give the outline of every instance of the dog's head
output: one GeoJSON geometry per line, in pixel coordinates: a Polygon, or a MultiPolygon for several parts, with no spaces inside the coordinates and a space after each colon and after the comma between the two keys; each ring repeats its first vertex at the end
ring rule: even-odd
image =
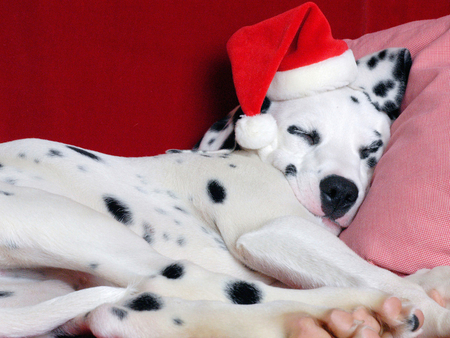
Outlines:
{"type": "MultiPolygon", "coordinates": [[[[358,78],[350,86],[298,99],[283,101],[270,101],[266,98],[261,113],[273,115],[277,123],[278,133],[276,140],[269,146],[259,151],[261,158],[284,173],[299,201],[313,214],[322,219],[324,225],[336,234],[349,225],[365,196],[375,167],[381,156],[390,136],[390,123],[398,116],[411,64],[411,58],[407,49],[389,49],[358,59],[358,78]]],[[[234,143],[233,123],[224,123],[220,129],[217,124],[209,130],[201,142],[199,148],[205,150],[213,150],[228,147],[234,143]]],[[[230,120],[236,122],[242,112],[238,109],[230,120]]]]}

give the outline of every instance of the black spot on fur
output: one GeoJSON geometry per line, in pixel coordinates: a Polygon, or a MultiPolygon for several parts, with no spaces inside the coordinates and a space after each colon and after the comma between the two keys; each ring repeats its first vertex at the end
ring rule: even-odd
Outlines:
{"type": "Polygon", "coordinates": [[[185,238],[180,236],[177,240],[176,243],[181,247],[185,245],[186,243],[186,242],[185,238]]]}
{"type": "Polygon", "coordinates": [[[356,103],[360,103],[359,102],[358,98],[357,98],[353,96],[351,96],[351,100],[356,103]]]}
{"type": "Polygon", "coordinates": [[[126,225],[130,225],[133,221],[131,212],[127,205],[121,201],[120,201],[114,197],[110,196],[103,196],[103,199],[105,203],[108,210],[116,220],[126,225]]]}
{"type": "Polygon", "coordinates": [[[234,164],[230,164],[228,165],[232,168],[236,168],[237,166],[234,164]]]}
{"type": "Polygon", "coordinates": [[[183,151],[176,149],[170,149],[166,151],[166,154],[171,154],[180,153],[183,151]]]}
{"type": "Polygon", "coordinates": [[[20,153],[19,152],[18,157],[24,159],[26,158],[26,154],[24,153],[20,153]]]}
{"type": "Polygon", "coordinates": [[[4,191],[0,191],[0,195],[1,194],[5,196],[12,196],[15,194],[10,192],[4,191]]]}
{"type": "Polygon", "coordinates": [[[367,163],[370,168],[374,168],[376,165],[378,161],[377,160],[375,157],[370,157],[367,162],[367,163]]]}
{"type": "Polygon", "coordinates": [[[262,298],[261,291],[257,288],[255,284],[250,283],[243,281],[239,281],[237,282],[233,282],[227,285],[226,289],[226,293],[228,297],[233,303],[245,305],[254,304],[260,303],[262,298]]]}
{"type": "Polygon", "coordinates": [[[215,138],[211,138],[207,143],[208,145],[212,145],[216,139],[215,138]]]}
{"type": "Polygon", "coordinates": [[[181,278],[184,274],[184,268],[181,264],[177,263],[175,263],[166,267],[161,273],[161,275],[169,279],[177,279],[181,278]]]}
{"type": "Polygon", "coordinates": [[[390,100],[386,101],[381,109],[382,111],[386,112],[388,116],[391,120],[395,120],[400,114],[400,106],[401,100],[400,98],[400,102],[398,105],[394,103],[394,102],[390,100]]]}
{"type": "Polygon", "coordinates": [[[265,97],[261,108],[261,112],[262,114],[267,113],[268,109],[270,108],[271,102],[267,97],[265,97]]]}
{"type": "Polygon", "coordinates": [[[93,263],[89,264],[89,266],[92,270],[96,270],[98,268],[99,264],[97,263],[93,263]]]}
{"type": "Polygon", "coordinates": [[[148,223],[144,223],[143,225],[144,231],[143,238],[147,243],[152,244],[154,239],[154,230],[148,223]]]}
{"type": "Polygon", "coordinates": [[[179,318],[174,318],[173,320],[174,324],[178,326],[182,326],[184,323],[184,321],[179,318]]]}
{"type": "Polygon", "coordinates": [[[136,311],[155,311],[159,310],[163,307],[163,303],[160,297],[154,294],[150,293],[143,293],[139,295],[139,296],[127,303],[126,307],[136,311]]]}
{"type": "Polygon", "coordinates": [[[285,176],[296,176],[297,174],[297,169],[295,165],[291,164],[290,164],[286,166],[285,171],[285,176]]]}
{"type": "Polygon", "coordinates": [[[117,308],[118,307],[113,307],[111,310],[112,314],[119,318],[121,320],[125,319],[127,317],[128,313],[126,310],[117,308]]]}
{"type": "Polygon", "coordinates": [[[395,87],[395,85],[394,81],[390,80],[386,80],[388,81],[381,81],[376,85],[374,86],[373,91],[374,92],[376,96],[382,97],[386,97],[388,92],[395,87]]]}
{"type": "Polygon", "coordinates": [[[13,296],[14,294],[14,292],[10,291],[0,291],[0,298],[4,298],[13,296]]]}
{"type": "Polygon", "coordinates": [[[374,56],[372,58],[371,57],[367,63],[368,68],[370,69],[374,69],[376,67],[378,63],[378,59],[374,56]]]}
{"type": "Polygon", "coordinates": [[[179,206],[174,206],[174,210],[175,209],[185,214],[189,214],[190,213],[183,208],[179,206]]]}
{"type": "Polygon", "coordinates": [[[94,154],[90,152],[80,148],[68,145],[66,147],[80,154],[92,159],[96,161],[102,161],[101,158],[94,154]]]}
{"type": "Polygon", "coordinates": [[[63,157],[63,155],[61,151],[54,149],[50,149],[48,153],[47,154],[48,156],[53,157],[63,157]]]}
{"type": "Polygon", "coordinates": [[[207,191],[209,196],[214,203],[223,203],[226,197],[226,193],[225,189],[221,183],[219,181],[215,180],[210,180],[207,185],[207,191]]]}
{"type": "Polygon", "coordinates": [[[384,50],[380,52],[379,51],[378,57],[380,60],[384,60],[387,54],[387,52],[388,51],[384,50]]]}
{"type": "Polygon", "coordinates": [[[163,215],[167,215],[167,212],[164,210],[160,208],[155,208],[155,211],[160,214],[163,215]]]}

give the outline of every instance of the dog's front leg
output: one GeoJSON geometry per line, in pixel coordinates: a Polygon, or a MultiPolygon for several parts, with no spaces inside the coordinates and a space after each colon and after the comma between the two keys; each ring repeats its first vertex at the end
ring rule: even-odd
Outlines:
{"type": "Polygon", "coordinates": [[[312,288],[322,286],[368,287],[375,288],[402,298],[409,299],[423,311],[426,319],[424,328],[425,336],[450,336],[450,311],[440,306],[426,294],[420,286],[406,279],[401,278],[386,270],[370,264],[358,256],[338,238],[326,230],[299,217],[287,216],[273,220],[258,230],[244,234],[237,240],[233,251],[246,265],[261,272],[274,277],[287,284],[294,287],[312,288]]]}
{"type": "Polygon", "coordinates": [[[381,289],[381,280],[390,283],[397,282],[400,278],[385,270],[380,269],[364,261],[334,235],[325,229],[300,217],[287,216],[275,219],[259,229],[242,235],[236,242],[236,252],[244,263],[257,270],[274,277],[290,286],[306,288],[313,288],[323,286],[363,287],[373,287],[381,289]]]}

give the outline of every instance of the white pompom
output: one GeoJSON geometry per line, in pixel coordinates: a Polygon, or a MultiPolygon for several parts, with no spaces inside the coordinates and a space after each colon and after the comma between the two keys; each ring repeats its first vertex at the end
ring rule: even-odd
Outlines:
{"type": "Polygon", "coordinates": [[[277,135],[277,125],[275,120],[271,114],[260,114],[253,116],[247,116],[243,115],[236,123],[235,132],[236,140],[239,145],[244,148],[257,150],[265,147],[271,144],[275,139],[277,135]]]}

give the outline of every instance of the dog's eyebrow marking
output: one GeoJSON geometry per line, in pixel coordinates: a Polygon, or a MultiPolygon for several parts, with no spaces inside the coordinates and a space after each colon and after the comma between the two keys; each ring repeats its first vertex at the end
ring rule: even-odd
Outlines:
{"type": "Polygon", "coordinates": [[[143,293],[139,295],[139,296],[127,303],[126,307],[136,311],[155,311],[159,310],[163,307],[163,303],[159,296],[146,292],[148,293],[143,293]]]}
{"type": "Polygon", "coordinates": [[[74,151],[79,153],[80,154],[99,162],[103,160],[102,159],[96,155],[90,152],[80,148],[74,146],[68,145],[66,145],[66,147],[74,151]]]}
{"type": "Polygon", "coordinates": [[[0,298],[4,298],[13,296],[14,294],[14,292],[10,291],[0,291],[0,298]]]}
{"type": "Polygon", "coordinates": [[[111,310],[112,314],[119,318],[119,320],[122,320],[126,318],[128,314],[128,312],[126,310],[117,308],[118,307],[112,307],[111,310]]]}
{"type": "Polygon", "coordinates": [[[286,175],[284,176],[296,176],[297,174],[297,169],[295,165],[294,164],[290,164],[286,166],[284,174],[286,175]]]}
{"type": "Polygon", "coordinates": [[[378,140],[373,142],[369,145],[370,146],[360,148],[360,157],[361,159],[365,159],[368,158],[371,153],[374,153],[378,151],[381,146],[382,148],[383,142],[382,140],[378,140]]]}
{"type": "Polygon", "coordinates": [[[219,181],[215,180],[210,180],[209,182],[208,180],[207,188],[208,194],[211,199],[214,203],[223,203],[226,197],[226,191],[222,184],[219,181]]]}
{"type": "Polygon", "coordinates": [[[184,276],[184,266],[178,263],[174,263],[166,267],[161,273],[161,275],[169,279],[178,279],[184,276]]]}
{"type": "Polygon", "coordinates": [[[293,135],[299,136],[305,139],[309,144],[310,145],[317,145],[320,141],[320,136],[316,130],[308,131],[306,131],[299,127],[295,125],[292,125],[287,128],[288,133],[292,134],[293,135]]]}
{"type": "Polygon", "coordinates": [[[260,303],[262,298],[261,292],[259,288],[255,284],[242,281],[233,282],[229,283],[226,287],[226,293],[228,297],[232,302],[236,304],[247,305],[260,303]]]}
{"type": "Polygon", "coordinates": [[[126,204],[111,196],[106,195],[102,197],[105,203],[108,210],[116,220],[126,225],[130,225],[131,224],[133,220],[131,212],[129,208],[126,204]]]}

